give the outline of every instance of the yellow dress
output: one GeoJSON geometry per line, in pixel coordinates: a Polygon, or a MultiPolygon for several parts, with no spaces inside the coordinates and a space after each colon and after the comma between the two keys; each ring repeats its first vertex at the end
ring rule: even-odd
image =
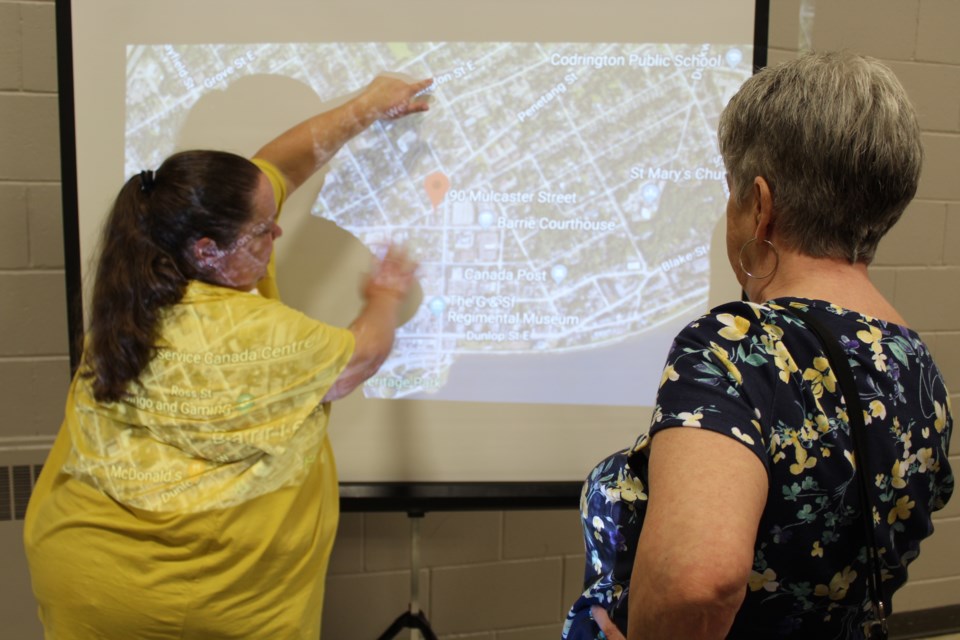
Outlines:
{"type": "Polygon", "coordinates": [[[106,405],[93,401],[87,380],[77,375],[70,387],[63,424],[32,495],[26,517],[24,539],[32,581],[47,639],[318,639],[325,575],[339,515],[336,469],[327,434],[329,404],[320,402],[348,361],[355,345],[349,331],[330,327],[266,297],[192,281],[182,301],[164,313],[158,351],[127,399],[106,405]]]}

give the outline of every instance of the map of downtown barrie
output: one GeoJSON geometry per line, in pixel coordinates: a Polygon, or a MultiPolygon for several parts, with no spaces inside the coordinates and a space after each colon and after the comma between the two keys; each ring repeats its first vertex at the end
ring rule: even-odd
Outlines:
{"type": "MultiPolygon", "coordinates": [[[[751,72],[751,46],[718,45],[563,43],[420,42],[192,45],[142,45],[127,47],[126,175],[157,165],[172,151],[171,137],[204,93],[224,89],[239,78],[256,74],[284,75],[307,84],[324,100],[359,90],[378,73],[390,70],[416,79],[432,77],[429,113],[378,123],[351,141],[331,161],[312,214],[331,220],[371,248],[391,241],[405,243],[418,261],[423,304],[398,332],[393,354],[363,388],[368,398],[444,397],[444,388],[459,361],[479,355],[520,358],[618,347],[667,323],[690,319],[705,310],[710,278],[710,238],[726,202],[724,171],[716,146],[716,125],[724,104],[751,72]]],[[[650,399],[639,396],[623,400],[629,405],[650,399]]]]}

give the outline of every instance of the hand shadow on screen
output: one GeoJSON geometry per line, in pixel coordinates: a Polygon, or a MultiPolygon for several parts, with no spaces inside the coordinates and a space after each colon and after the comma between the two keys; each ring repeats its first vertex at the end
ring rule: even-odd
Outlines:
{"type": "MultiPolygon", "coordinates": [[[[345,327],[355,318],[362,306],[360,284],[372,265],[371,251],[353,235],[330,221],[311,215],[311,210],[323,185],[326,170],[321,170],[301,186],[285,203],[279,221],[284,233],[275,244],[278,287],[284,303],[330,325],[345,327]]],[[[176,149],[220,149],[251,157],[261,146],[292,126],[316,114],[341,104],[350,96],[341,96],[325,101],[307,84],[289,77],[264,74],[247,76],[232,82],[226,89],[205,94],[191,110],[177,138],[176,149]]],[[[401,312],[401,323],[410,319],[422,301],[422,290],[417,285],[411,299],[401,312]]],[[[397,405],[389,414],[402,425],[401,407],[397,405]]]]}

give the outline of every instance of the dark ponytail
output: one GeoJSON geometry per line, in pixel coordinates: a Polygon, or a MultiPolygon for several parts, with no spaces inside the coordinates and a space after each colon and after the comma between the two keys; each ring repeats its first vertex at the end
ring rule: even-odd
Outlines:
{"type": "Polygon", "coordinates": [[[241,229],[252,217],[252,204],[260,173],[257,167],[241,156],[217,151],[189,151],[170,156],[155,173],[145,172],[133,177],[123,186],[105,223],[93,295],[89,333],[83,361],[83,375],[92,379],[93,395],[99,402],[114,402],[124,397],[131,382],[136,382],[154,354],[162,311],[181,300],[190,280],[200,277],[192,256],[194,243],[201,238],[211,238],[220,246],[228,246],[239,236],[241,229]]]}

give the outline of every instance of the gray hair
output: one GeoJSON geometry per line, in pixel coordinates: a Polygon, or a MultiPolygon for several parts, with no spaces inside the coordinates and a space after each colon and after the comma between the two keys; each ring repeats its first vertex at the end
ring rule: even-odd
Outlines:
{"type": "Polygon", "coordinates": [[[778,229],[788,244],[805,255],[871,262],[880,239],[894,225],[916,192],[923,155],[917,118],[905,92],[891,70],[874,59],[845,52],[808,54],[777,66],[764,69],[746,81],[721,114],[718,133],[720,149],[737,203],[744,204],[758,175],[766,179],[771,188],[778,229]]]}

